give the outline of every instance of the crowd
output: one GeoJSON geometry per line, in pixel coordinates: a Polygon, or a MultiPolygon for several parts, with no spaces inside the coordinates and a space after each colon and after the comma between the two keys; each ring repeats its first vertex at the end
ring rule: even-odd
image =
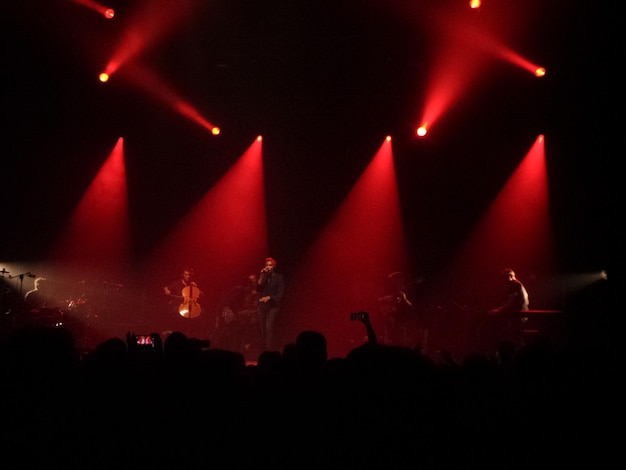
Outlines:
{"type": "Polygon", "coordinates": [[[324,333],[304,330],[281,350],[264,350],[252,364],[239,352],[215,348],[175,331],[163,340],[157,335],[106,339],[86,355],[77,351],[72,333],[62,328],[34,326],[15,331],[0,343],[0,398],[2,405],[0,455],[4,468],[168,468],[251,468],[375,468],[379,469],[528,468],[534,465],[568,465],[590,459],[597,468],[607,464],[619,450],[617,442],[623,411],[623,358],[576,346],[557,348],[541,338],[518,349],[503,341],[491,355],[476,352],[459,359],[444,351],[434,359],[416,348],[380,344],[366,314],[363,321],[368,339],[342,357],[328,357],[324,333]]]}

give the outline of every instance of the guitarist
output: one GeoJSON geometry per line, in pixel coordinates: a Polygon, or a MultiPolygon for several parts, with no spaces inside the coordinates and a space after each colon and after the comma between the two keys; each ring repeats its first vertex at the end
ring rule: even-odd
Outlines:
{"type": "MultiPolygon", "coordinates": [[[[164,294],[169,297],[168,306],[168,311],[178,316],[182,316],[181,311],[181,305],[190,300],[194,302],[203,294],[201,290],[197,286],[196,282],[192,280],[193,273],[193,269],[185,269],[182,273],[182,278],[172,282],[163,288],[164,294]],[[187,287],[191,288],[191,299],[184,296],[184,292],[187,287]]],[[[199,303],[194,307],[199,308],[199,303]]]]}

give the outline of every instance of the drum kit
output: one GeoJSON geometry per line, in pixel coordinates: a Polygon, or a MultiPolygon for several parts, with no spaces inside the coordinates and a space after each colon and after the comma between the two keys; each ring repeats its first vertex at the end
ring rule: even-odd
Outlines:
{"type": "Polygon", "coordinates": [[[249,348],[259,340],[258,323],[256,310],[248,309],[235,310],[228,306],[222,309],[218,314],[216,320],[215,329],[213,333],[213,343],[218,347],[222,347],[235,350],[242,352],[246,352],[249,348]]]}
{"type": "Polygon", "coordinates": [[[65,301],[67,306],[67,311],[77,316],[87,319],[93,316],[97,317],[97,313],[95,315],[87,299],[83,295],[75,299],[69,299],[65,301]]]}
{"type": "Polygon", "coordinates": [[[74,280],[77,276],[38,276],[30,272],[14,275],[0,265],[0,330],[0,338],[22,328],[63,328],[71,331],[79,348],[92,348],[101,338],[106,337],[112,318],[112,313],[116,314],[122,298],[112,293],[124,287],[122,284],[96,281],[74,280]],[[30,278],[32,278],[32,290],[22,288],[31,286],[30,278]],[[114,304],[115,309],[106,309],[114,304]],[[23,287],[23,280],[28,281],[23,287]]]}
{"type": "Polygon", "coordinates": [[[40,326],[57,327],[70,326],[73,324],[87,324],[98,317],[97,313],[92,307],[85,293],[75,298],[67,299],[61,302],[56,302],[58,306],[54,306],[55,302],[48,302],[42,307],[29,309],[27,317],[27,323],[31,325],[40,326]]]}
{"type": "Polygon", "coordinates": [[[64,326],[65,322],[65,311],[59,308],[45,307],[28,311],[28,324],[34,326],[40,326],[60,328],[64,326]]]}

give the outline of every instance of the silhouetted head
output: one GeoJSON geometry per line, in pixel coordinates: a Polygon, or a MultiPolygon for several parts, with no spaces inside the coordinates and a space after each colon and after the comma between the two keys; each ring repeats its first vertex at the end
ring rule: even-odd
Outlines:
{"type": "Polygon", "coordinates": [[[45,289],[47,286],[47,279],[43,277],[39,277],[35,279],[34,284],[34,288],[38,290],[43,289],[45,289]]]}
{"type": "Polygon", "coordinates": [[[504,268],[506,269],[502,270],[501,275],[502,278],[507,281],[513,280],[516,279],[514,270],[510,268],[504,268]]]}
{"type": "Polygon", "coordinates": [[[298,334],[296,341],[296,353],[300,367],[309,368],[316,368],[325,364],[328,358],[327,345],[326,337],[320,332],[313,330],[305,330],[298,334]]]}
{"type": "Polygon", "coordinates": [[[179,331],[174,331],[164,340],[163,345],[163,350],[165,354],[169,357],[177,357],[188,356],[192,350],[192,346],[191,342],[187,336],[183,333],[179,331]]]}

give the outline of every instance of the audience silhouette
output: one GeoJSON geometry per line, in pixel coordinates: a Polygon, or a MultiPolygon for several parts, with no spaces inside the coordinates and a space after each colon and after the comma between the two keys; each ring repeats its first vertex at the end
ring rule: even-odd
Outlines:
{"type": "Polygon", "coordinates": [[[105,340],[87,354],[79,352],[70,331],[63,328],[31,327],[16,330],[0,342],[0,396],[3,406],[0,452],[7,468],[30,465],[74,468],[152,465],[179,467],[227,463],[231,468],[266,465],[282,468],[324,467],[329,468],[525,468],[538,462],[562,466],[592,456],[599,465],[619,450],[610,429],[621,422],[623,411],[623,359],[573,344],[558,347],[543,337],[519,348],[502,341],[492,355],[476,352],[456,360],[447,350],[433,358],[418,349],[379,343],[366,311],[360,318],[368,338],[343,357],[328,357],[327,338],[321,331],[303,330],[281,350],[261,351],[256,362],[247,362],[241,352],[209,347],[177,331],[152,346],[139,345],[135,334],[105,340]]]}

